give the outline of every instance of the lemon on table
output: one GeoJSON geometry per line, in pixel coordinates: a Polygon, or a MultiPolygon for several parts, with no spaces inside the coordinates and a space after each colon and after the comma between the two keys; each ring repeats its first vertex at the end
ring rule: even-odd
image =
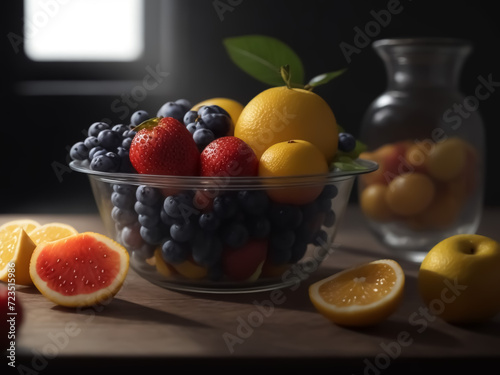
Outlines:
{"type": "Polygon", "coordinates": [[[338,143],[338,126],[333,111],[324,99],[311,91],[283,86],[270,88],[258,94],[244,107],[235,126],[234,135],[249,144],[254,150],[258,158],[273,144],[294,139],[302,139],[310,142],[320,149],[329,164],[337,153],[338,143]]]}
{"type": "Polygon", "coordinates": [[[113,240],[101,234],[90,232],[85,232],[66,237],[55,241],[45,242],[37,246],[32,255],[29,270],[30,276],[38,290],[47,298],[56,304],[69,307],[78,307],[89,306],[111,298],[119,291],[126,277],[129,267],[129,256],[127,251],[124,247],[113,240]]]}
{"type": "Polygon", "coordinates": [[[0,231],[6,229],[7,231],[11,231],[11,232],[18,227],[19,227],[23,228],[26,233],[28,233],[33,230],[41,226],[40,225],[37,221],[30,219],[25,219],[27,218],[23,219],[18,219],[10,221],[0,226],[0,231]]]}
{"type": "Polygon", "coordinates": [[[459,234],[447,238],[439,242],[427,253],[420,267],[418,277],[418,287],[420,295],[424,302],[432,313],[451,323],[468,323],[488,320],[500,312],[500,243],[488,237],[476,234],[459,234]]]}
{"type": "Polygon", "coordinates": [[[29,272],[29,265],[32,254],[36,246],[26,233],[22,227],[15,227],[12,231],[10,226],[3,226],[3,229],[0,229],[0,280],[6,282],[11,282],[11,279],[15,284],[24,285],[32,285],[32,281],[29,272]]]}
{"type": "Polygon", "coordinates": [[[398,307],[403,295],[405,276],[401,267],[396,261],[389,259],[381,259],[344,270],[313,284],[309,288],[309,298],[318,311],[327,318],[337,324],[347,326],[369,326],[379,323],[391,315],[398,307]]]}
{"type": "MultiPolygon", "coordinates": [[[[306,175],[323,174],[328,172],[329,168],[323,153],[314,145],[308,141],[300,140],[291,140],[283,142],[277,143],[269,147],[262,155],[259,161],[258,176],[265,177],[300,176],[306,175]]],[[[288,204],[305,204],[311,202],[318,197],[324,186],[316,183],[311,186],[279,188],[274,189],[272,188],[267,189],[268,195],[276,202],[288,204]]]]}
{"type": "Polygon", "coordinates": [[[43,225],[27,233],[36,245],[38,245],[44,242],[48,242],[53,241],[72,235],[79,233],[75,228],[67,224],[63,223],[56,222],[52,222],[43,225]]]}

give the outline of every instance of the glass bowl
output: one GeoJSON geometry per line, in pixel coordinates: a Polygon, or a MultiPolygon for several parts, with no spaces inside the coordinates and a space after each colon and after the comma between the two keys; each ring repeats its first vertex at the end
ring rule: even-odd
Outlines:
{"type": "Polygon", "coordinates": [[[339,224],[344,214],[356,175],[375,171],[378,166],[374,162],[357,159],[364,169],[351,171],[336,171],[328,174],[291,177],[230,177],[168,176],[122,173],[107,173],[90,170],[85,163],[73,160],[70,164],[71,169],[88,175],[96,203],[107,234],[125,247],[130,255],[131,267],[142,277],[155,284],[169,289],[210,293],[238,293],[270,290],[295,284],[303,280],[303,275],[313,273],[329,253],[339,224]]]}

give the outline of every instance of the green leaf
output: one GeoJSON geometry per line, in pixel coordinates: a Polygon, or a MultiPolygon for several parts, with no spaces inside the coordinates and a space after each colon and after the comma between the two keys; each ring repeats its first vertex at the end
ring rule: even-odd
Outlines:
{"type": "Polygon", "coordinates": [[[159,121],[164,117],[155,117],[148,119],[143,122],[132,129],[133,130],[137,132],[143,129],[147,129],[152,128],[158,125],[159,121]]]}
{"type": "Polygon", "coordinates": [[[345,171],[362,170],[366,170],[367,168],[359,163],[354,159],[351,158],[347,156],[340,156],[338,155],[330,165],[330,169],[337,170],[345,171]]]}
{"type": "Polygon", "coordinates": [[[276,38],[260,35],[250,35],[246,36],[224,38],[223,43],[230,58],[238,67],[254,78],[262,82],[272,86],[283,86],[284,83],[280,71],[281,66],[288,65],[293,78],[292,85],[303,85],[304,75],[303,65],[298,55],[287,45],[276,38]]]}
{"type": "Polygon", "coordinates": [[[344,68],[339,70],[327,73],[324,73],[316,76],[311,79],[307,85],[312,87],[316,87],[325,84],[344,73],[347,69],[348,68],[344,68]]]}

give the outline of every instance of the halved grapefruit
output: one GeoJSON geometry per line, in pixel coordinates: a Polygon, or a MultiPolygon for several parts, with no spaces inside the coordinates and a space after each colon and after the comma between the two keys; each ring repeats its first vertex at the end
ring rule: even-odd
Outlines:
{"type": "Polygon", "coordinates": [[[37,288],[43,295],[56,304],[69,307],[80,307],[93,305],[112,297],[119,291],[126,277],[129,266],[129,256],[125,248],[113,240],[101,234],[90,232],[85,232],[66,237],[52,242],[45,242],[37,246],[31,257],[30,268],[30,277],[37,288]]]}

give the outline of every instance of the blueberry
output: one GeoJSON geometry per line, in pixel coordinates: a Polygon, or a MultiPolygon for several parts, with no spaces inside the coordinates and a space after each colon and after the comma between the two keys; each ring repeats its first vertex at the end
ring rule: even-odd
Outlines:
{"type": "Polygon", "coordinates": [[[183,107],[185,111],[188,111],[191,107],[192,109],[192,105],[190,101],[186,99],[182,98],[176,100],[175,103],[183,107]]]}
{"type": "Polygon", "coordinates": [[[323,247],[327,243],[328,235],[324,230],[320,230],[315,236],[315,237],[313,240],[313,244],[317,246],[321,246],[323,247]]]}
{"type": "Polygon", "coordinates": [[[288,229],[286,230],[273,231],[270,236],[270,248],[279,250],[283,250],[290,249],[294,243],[296,238],[295,234],[293,230],[288,229]]]}
{"type": "Polygon", "coordinates": [[[88,132],[88,136],[92,136],[97,137],[98,135],[101,131],[110,129],[110,127],[107,123],[103,122],[95,122],[89,127],[88,132]]]}
{"type": "Polygon", "coordinates": [[[237,199],[234,195],[228,194],[223,194],[214,198],[213,203],[213,209],[215,213],[219,218],[223,219],[227,219],[232,217],[236,214],[238,210],[238,206],[237,199]]]}
{"type": "Polygon", "coordinates": [[[132,185],[124,184],[114,184],[113,187],[113,191],[114,191],[121,194],[129,196],[135,196],[136,187],[132,185]]]}
{"type": "Polygon", "coordinates": [[[184,115],[183,120],[184,124],[188,125],[189,124],[194,123],[195,121],[198,117],[198,112],[196,111],[189,111],[184,115]]]}
{"type": "Polygon", "coordinates": [[[271,228],[270,220],[265,216],[252,216],[254,215],[248,217],[246,221],[247,227],[249,231],[249,235],[254,238],[265,238],[269,235],[271,228]]]}
{"type": "Polygon", "coordinates": [[[356,146],[356,140],[353,135],[352,135],[348,133],[339,133],[338,142],[338,149],[343,152],[350,152],[354,150],[356,146]]]}
{"type": "Polygon", "coordinates": [[[164,238],[164,234],[160,228],[156,226],[154,227],[149,228],[141,225],[140,230],[140,234],[146,243],[148,243],[152,245],[157,245],[161,243],[163,238],[164,238]]]}
{"type": "Polygon", "coordinates": [[[132,142],[132,138],[128,137],[125,137],[122,142],[121,147],[123,147],[125,149],[129,150],[132,142]]]}
{"type": "Polygon", "coordinates": [[[155,215],[156,212],[157,214],[157,208],[146,205],[143,204],[143,203],[136,201],[134,205],[134,209],[137,214],[143,215],[147,215],[151,216],[155,215]]]}
{"type": "Polygon", "coordinates": [[[111,216],[114,221],[115,222],[120,224],[127,225],[131,224],[135,222],[137,218],[137,216],[134,211],[133,211],[126,209],[122,209],[118,207],[114,206],[111,212],[111,216]]]}
{"type": "Polygon", "coordinates": [[[302,211],[298,206],[282,204],[276,204],[271,207],[270,218],[272,225],[278,228],[285,229],[294,229],[298,228],[302,221],[303,217],[302,211]]]}
{"type": "Polygon", "coordinates": [[[186,242],[192,239],[195,233],[195,228],[194,224],[190,222],[186,223],[182,223],[176,223],[170,226],[170,234],[172,238],[178,242],[186,242]]]}
{"type": "Polygon", "coordinates": [[[337,186],[331,184],[325,186],[319,196],[318,199],[331,199],[335,198],[338,194],[338,190],[337,186]]]}
{"type": "Polygon", "coordinates": [[[106,152],[105,154],[101,154],[93,157],[92,162],[91,160],[90,169],[103,172],[109,172],[113,173],[118,171],[120,167],[120,160],[117,154],[110,152],[106,152]]]}
{"type": "Polygon", "coordinates": [[[307,250],[308,243],[304,241],[298,240],[296,240],[291,249],[291,256],[288,262],[291,263],[295,263],[299,261],[299,260],[303,258],[307,250]]]}
{"type": "Polygon", "coordinates": [[[137,201],[149,206],[153,206],[159,203],[160,199],[162,196],[160,192],[160,191],[155,188],[149,186],[143,185],[141,185],[137,188],[136,193],[136,197],[137,201]]]}
{"type": "Polygon", "coordinates": [[[332,210],[331,210],[327,212],[324,221],[324,226],[328,228],[332,227],[335,223],[336,219],[336,215],[334,211],[332,210]]]}
{"type": "Polygon", "coordinates": [[[116,132],[122,135],[124,132],[129,130],[129,127],[123,124],[116,124],[118,125],[114,125],[111,130],[116,132]]]}
{"type": "Polygon", "coordinates": [[[134,207],[134,199],[130,195],[126,195],[115,192],[114,191],[111,195],[111,201],[114,206],[124,210],[132,210],[134,207]]]}
{"type": "Polygon", "coordinates": [[[135,171],[131,163],[129,155],[129,150],[123,147],[118,147],[116,152],[118,156],[120,159],[120,167],[119,171],[122,172],[127,173],[131,173],[135,171]]]}
{"type": "Polygon", "coordinates": [[[200,150],[204,149],[208,144],[214,140],[215,140],[215,136],[213,132],[211,130],[201,128],[203,129],[197,129],[193,134],[193,139],[196,144],[200,150]]]}
{"type": "Polygon", "coordinates": [[[162,209],[160,213],[160,217],[162,222],[169,228],[171,227],[171,225],[184,222],[184,220],[182,219],[177,218],[173,218],[166,213],[164,209],[162,209]]]}
{"type": "Polygon", "coordinates": [[[159,109],[157,113],[157,117],[172,117],[181,122],[182,122],[185,114],[187,110],[186,109],[183,105],[171,101],[164,104],[163,104],[161,108],[159,109]]]}
{"type": "Polygon", "coordinates": [[[156,248],[156,246],[148,244],[143,244],[143,245],[136,249],[132,251],[132,256],[141,260],[144,261],[154,256],[154,252],[156,248]]]}
{"type": "Polygon", "coordinates": [[[134,137],[137,133],[135,130],[130,129],[125,131],[122,134],[122,136],[124,140],[128,138],[133,139],[134,137]]]}
{"type": "Polygon", "coordinates": [[[266,212],[268,208],[269,204],[269,199],[267,193],[263,190],[243,190],[238,192],[238,201],[240,205],[246,213],[253,215],[260,215],[266,212]]]}
{"type": "Polygon", "coordinates": [[[167,240],[162,246],[161,253],[163,260],[168,263],[175,264],[179,264],[187,260],[191,252],[189,246],[177,242],[173,240],[167,240]]]}
{"type": "Polygon", "coordinates": [[[139,215],[137,219],[139,223],[143,226],[148,228],[152,228],[156,227],[160,220],[160,216],[161,215],[158,214],[154,215],[139,215]]]}
{"type": "Polygon", "coordinates": [[[228,112],[223,109],[222,107],[215,105],[207,105],[202,107],[198,110],[198,112],[199,116],[203,116],[210,113],[225,114],[223,115],[229,116],[228,112]]]}
{"type": "Polygon", "coordinates": [[[85,146],[90,150],[95,147],[99,146],[100,144],[100,143],[97,138],[98,137],[92,136],[88,136],[84,141],[85,146]]]}
{"type": "Polygon", "coordinates": [[[189,123],[186,127],[186,128],[192,135],[196,130],[196,128],[197,124],[193,122],[194,123],[189,123]]]}
{"type": "Polygon", "coordinates": [[[71,147],[70,152],[70,157],[74,160],[84,160],[88,158],[89,154],[89,150],[86,145],[82,142],[77,142],[71,147]]]}
{"type": "Polygon", "coordinates": [[[202,121],[204,122],[208,129],[210,129],[217,137],[221,137],[227,134],[231,127],[232,122],[230,117],[224,114],[218,113],[207,113],[201,117],[202,121]]]}
{"type": "Polygon", "coordinates": [[[204,213],[200,215],[199,220],[199,224],[200,228],[205,230],[208,231],[214,231],[219,227],[220,223],[220,219],[212,212],[207,212],[209,213],[204,213]]]}
{"type": "Polygon", "coordinates": [[[122,138],[121,134],[118,133],[108,129],[109,130],[105,130],[101,131],[97,137],[99,142],[102,147],[108,150],[114,150],[119,146],[120,146],[122,142],[122,138]]]}
{"type": "Polygon", "coordinates": [[[136,126],[147,120],[151,117],[146,111],[142,110],[138,110],[131,115],[130,121],[132,126],[136,126]]]}
{"type": "Polygon", "coordinates": [[[221,242],[218,237],[213,236],[209,234],[199,231],[194,239],[192,247],[192,252],[193,260],[200,265],[206,267],[210,267],[216,264],[220,261],[222,254],[223,247],[221,242]]]}
{"type": "Polygon", "coordinates": [[[100,146],[97,146],[89,150],[89,156],[88,156],[91,161],[95,156],[102,155],[106,153],[108,151],[104,149],[104,148],[100,146]]]}
{"type": "Polygon", "coordinates": [[[240,223],[231,223],[225,227],[222,236],[223,242],[230,247],[237,248],[241,247],[246,244],[249,238],[249,233],[246,227],[240,223]]]}
{"type": "Polygon", "coordinates": [[[133,223],[135,224],[127,225],[122,229],[121,233],[121,240],[120,242],[128,248],[139,248],[145,243],[141,236],[140,231],[141,226],[137,223],[133,223]]]}
{"type": "Polygon", "coordinates": [[[168,215],[174,219],[181,219],[185,222],[188,222],[193,219],[192,215],[197,215],[198,211],[193,207],[193,203],[192,196],[187,193],[181,193],[174,196],[169,196],[164,200],[163,208],[168,215]]]}

